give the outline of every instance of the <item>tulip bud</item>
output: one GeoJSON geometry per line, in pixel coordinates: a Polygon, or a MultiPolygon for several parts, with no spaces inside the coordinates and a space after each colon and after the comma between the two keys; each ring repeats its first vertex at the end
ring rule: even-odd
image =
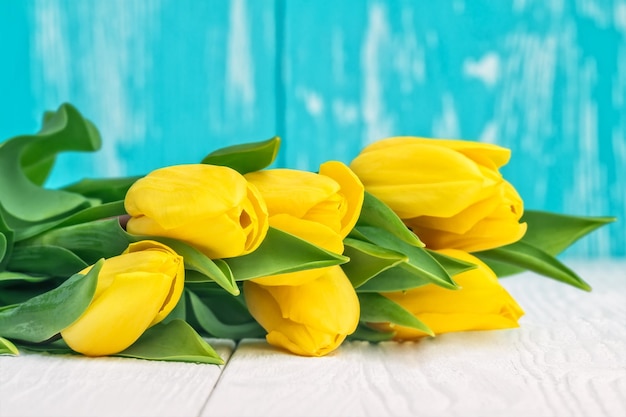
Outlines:
{"type": "MultiPolygon", "coordinates": [[[[61,335],[70,348],[77,352],[90,356],[102,356],[118,353],[133,344],[147,328],[163,320],[177,304],[182,294],[184,283],[184,259],[168,247],[156,241],[142,241],[130,245],[124,253],[118,256],[106,259],[100,271],[94,296],[91,303],[79,318],[73,324],[61,331],[61,335]]],[[[87,273],[91,266],[80,273],[87,273]]]]}
{"type": "MultiPolygon", "coordinates": [[[[344,252],[343,240],[353,228],[359,216],[364,197],[363,185],[353,172],[345,165],[336,161],[330,161],[321,165],[319,174],[305,171],[286,169],[276,169],[259,171],[246,174],[246,179],[256,186],[266,202],[269,214],[269,225],[299,237],[325,249],[340,254],[344,252]]],[[[265,285],[298,285],[317,278],[321,273],[320,269],[258,278],[253,281],[265,285]]]]}
{"type": "Polygon", "coordinates": [[[244,296],[251,314],[268,333],[266,339],[271,345],[283,348],[293,353],[304,356],[323,356],[336,349],[348,335],[354,332],[358,324],[360,311],[359,303],[355,290],[339,265],[324,269],[323,274],[314,280],[302,285],[274,286],[264,286],[251,281],[244,281],[244,296]]]}
{"type": "Polygon", "coordinates": [[[154,171],[134,183],[128,191],[125,198],[125,209],[131,217],[127,225],[128,232],[132,234],[167,237],[177,239],[193,246],[213,259],[234,257],[250,253],[260,245],[268,231],[267,211],[265,203],[255,187],[236,171],[227,167],[202,164],[192,164],[165,167],[154,171]]]}
{"type": "Polygon", "coordinates": [[[523,213],[523,202],[511,184],[503,179],[497,168],[507,163],[510,156],[510,151],[495,145],[468,141],[432,139],[412,137],[400,137],[382,140],[367,147],[352,162],[350,166],[363,182],[366,190],[386,203],[430,249],[454,248],[472,252],[494,248],[517,241],[523,236],[526,230],[526,224],[519,221],[523,213]]]}
{"type": "MultiPolygon", "coordinates": [[[[476,264],[477,268],[455,275],[454,280],[461,288],[457,291],[430,284],[404,291],[384,293],[381,294],[399,304],[428,326],[436,334],[461,331],[502,329],[518,327],[518,320],[524,313],[520,306],[500,284],[494,272],[477,258],[463,251],[450,249],[437,251],[443,254],[476,264]]],[[[412,340],[427,335],[416,329],[385,323],[372,324],[380,330],[396,332],[395,340],[412,340]]]]}

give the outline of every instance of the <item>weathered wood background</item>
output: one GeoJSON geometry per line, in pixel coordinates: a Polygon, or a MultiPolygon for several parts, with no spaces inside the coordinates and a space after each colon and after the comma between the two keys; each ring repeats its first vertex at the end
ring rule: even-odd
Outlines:
{"type": "Polygon", "coordinates": [[[217,147],[280,135],[284,141],[276,165],[315,171],[323,160],[334,159],[349,162],[366,143],[396,134],[470,139],[496,143],[513,149],[513,158],[503,173],[519,190],[528,208],[586,215],[614,215],[621,220],[578,243],[567,255],[587,257],[626,257],[626,0],[405,1],[359,0],[312,1],[296,0],[22,0],[0,0],[0,139],[37,131],[42,112],[69,100],[98,125],[104,139],[103,149],[95,154],[63,156],[48,185],[57,186],[88,176],[141,174],[163,165],[196,162],[217,147]]]}

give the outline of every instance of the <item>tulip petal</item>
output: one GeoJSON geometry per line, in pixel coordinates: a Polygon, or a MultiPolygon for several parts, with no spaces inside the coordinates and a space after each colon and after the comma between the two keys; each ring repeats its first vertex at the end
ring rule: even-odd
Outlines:
{"type": "Polygon", "coordinates": [[[280,214],[269,217],[271,226],[297,236],[327,250],[340,254],[343,253],[343,248],[342,236],[332,229],[323,224],[304,219],[296,218],[287,214],[280,214]]]}
{"type": "Polygon", "coordinates": [[[511,150],[493,144],[473,141],[449,139],[430,138],[418,137],[394,137],[382,140],[373,143],[364,149],[363,152],[373,151],[387,147],[396,147],[400,148],[407,145],[414,144],[436,145],[455,150],[482,164],[483,160],[487,159],[493,163],[496,167],[500,167],[508,163],[511,154],[511,150]]]}
{"type": "Polygon", "coordinates": [[[340,186],[339,193],[343,196],[345,201],[340,209],[342,211],[340,235],[345,238],[354,227],[359,217],[364,199],[364,187],[361,181],[351,169],[341,162],[335,161],[329,161],[324,163],[320,167],[320,174],[331,178],[337,182],[340,186]]]}
{"type": "MultiPolygon", "coordinates": [[[[402,292],[384,293],[384,296],[403,306],[423,322],[436,334],[458,331],[500,329],[518,327],[518,320],[524,313],[522,309],[506,290],[500,284],[495,274],[479,259],[465,252],[458,250],[447,249],[439,252],[449,256],[476,264],[477,268],[455,275],[455,280],[462,288],[457,291],[451,291],[435,285],[428,285],[402,292]]],[[[401,326],[387,326],[387,330],[392,329],[396,331],[395,339],[409,339],[425,335],[424,333],[401,326]]]]}
{"type": "Polygon", "coordinates": [[[237,172],[227,167],[199,164],[170,166],[153,171],[133,184],[126,194],[125,207],[131,217],[146,216],[152,219],[165,230],[179,227],[185,224],[198,222],[205,218],[215,217],[239,205],[246,196],[247,186],[245,179],[237,172]]]}
{"type": "Polygon", "coordinates": [[[410,144],[400,150],[393,148],[382,148],[374,152],[363,152],[352,161],[350,167],[362,181],[366,190],[386,203],[402,218],[411,218],[426,215],[448,217],[456,214],[470,205],[488,196],[491,188],[497,185],[492,177],[486,177],[475,162],[456,151],[432,145],[420,144],[410,144]]]}
{"type": "Polygon", "coordinates": [[[159,242],[150,240],[138,241],[140,242],[131,243],[124,253],[141,253],[142,255],[155,255],[156,265],[135,264],[149,271],[159,271],[172,278],[172,283],[169,291],[158,313],[151,322],[150,326],[160,322],[176,307],[184,289],[185,275],[185,266],[183,257],[167,246],[159,242]]]}
{"type": "Polygon", "coordinates": [[[309,356],[321,356],[337,348],[347,335],[353,333],[358,324],[360,310],[357,296],[348,279],[339,266],[329,268],[320,278],[300,286],[263,286],[250,281],[243,282],[245,299],[251,314],[268,332],[266,338],[269,344],[281,347],[297,354],[309,356]]]}
{"type": "Polygon", "coordinates": [[[73,324],[61,332],[63,338],[71,349],[88,356],[98,356],[115,354],[123,350],[136,341],[149,326],[161,308],[171,288],[171,278],[161,273],[135,272],[116,274],[105,292],[95,299],[82,316],[73,324]]]}
{"type": "Polygon", "coordinates": [[[290,169],[271,169],[246,174],[245,178],[250,182],[255,185],[265,200],[270,216],[283,213],[302,219],[311,208],[323,202],[339,191],[339,184],[330,178],[310,172],[290,169]]]}

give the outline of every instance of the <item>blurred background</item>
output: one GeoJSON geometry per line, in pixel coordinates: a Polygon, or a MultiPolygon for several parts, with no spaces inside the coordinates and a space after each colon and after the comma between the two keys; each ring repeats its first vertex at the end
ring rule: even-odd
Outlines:
{"type": "Polygon", "coordinates": [[[468,139],[498,144],[512,149],[512,159],[502,172],[524,197],[526,208],[589,216],[617,216],[619,221],[585,238],[565,253],[568,258],[626,257],[626,0],[473,0],[432,1],[330,0],[0,0],[0,140],[38,131],[43,111],[57,109],[62,102],[71,102],[100,129],[104,148],[93,154],[63,154],[47,185],[54,187],[73,182],[85,176],[119,176],[141,174],[165,165],[199,162],[208,152],[224,146],[281,136],[283,142],[275,165],[315,171],[324,160],[334,159],[349,163],[364,145],[389,136],[404,135],[468,139]]]}

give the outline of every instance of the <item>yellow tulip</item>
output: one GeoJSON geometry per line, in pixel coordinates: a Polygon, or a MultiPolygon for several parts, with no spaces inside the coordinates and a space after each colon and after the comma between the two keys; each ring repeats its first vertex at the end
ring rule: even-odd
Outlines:
{"type": "MultiPolygon", "coordinates": [[[[90,356],[101,356],[114,354],[122,351],[134,343],[147,328],[163,320],[177,304],[182,294],[184,283],[184,262],[182,257],[165,245],[154,241],[142,241],[130,245],[124,253],[118,256],[106,259],[99,273],[96,290],[91,303],[79,319],[61,332],[61,336],[74,351],[90,356]]],[[[92,267],[88,267],[80,273],[87,273],[92,267]]]]}
{"type": "MultiPolygon", "coordinates": [[[[522,309],[512,297],[500,284],[494,272],[477,258],[463,251],[450,249],[437,251],[449,256],[476,264],[478,268],[455,275],[454,279],[462,289],[452,290],[431,284],[404,291],[385,293],[381,294],[402,306],[423,322],[436,334],[464,331],[502,329],[518,327],[518,320],[524,313],[522,309]]],[[[396,340],[409,340],[426,336],[426,334],[416,329],[390,324],[377,323],[371,325],[381,330],[394,330],[396,340]]]]}
{"type": "Polygon", "coordinates": [[[130,234],[170,237],[190,244],[213,259],[234,257],[250,253],[260,245],[268,231],[267,209],[263,199],[255,187],[236,171],[227,167],[202,164],[192,164],[165,167],[154,171],[134,183],[127,192],[125,199],[125,209],[131,217],[127,224],[127,229],[130,234]]]}
{"type": "MultiPolygon", "coordinates": [[[[354,173],[345,165],[335,160],[321,164],[319,174],[291,169],[275,169],[259,171],[246,174],[246,179],[256,186],[266,202],[271,226],[297,236],[325,249],[340,254],[344,252],[343,240],[353,228],[360,214],[364,196],[363,185],[354,173]]],[[[318,269],[270,276],[253,280],[264,285],[299,285],[316,278],[323,272],[318,269]]]]}
{"type": "Polygon", "coordinates": [[[523,202],[511,184],[504,180],[498,169],[509,161],[510,150],[495,145],[468,141],[419,138],[415,137],[398,137],[378,141],[367,147],[352,162],[350,166],[364,184],[366,190],[385,202],[418,236],[431,249],[455,248],[471,252],[489,249],[515,242],[523,236],[526,230],[526,224],[519,221],[523,213],[523,202]]]}
{"type": "Polygon", "coordinates": [[[293,353],[304,356],[323,356],[333,351],[345,340],[346,336],[354,332],[358,324],[360,312],[359,302],[355,290],[339,265],[325,269],[324,273],[316,279],[303,285],[265,286],[249,281],[244,282],[244,296],[251,314],[268,333],[266,339],[271,345],[283,348],[293,353]]]}

